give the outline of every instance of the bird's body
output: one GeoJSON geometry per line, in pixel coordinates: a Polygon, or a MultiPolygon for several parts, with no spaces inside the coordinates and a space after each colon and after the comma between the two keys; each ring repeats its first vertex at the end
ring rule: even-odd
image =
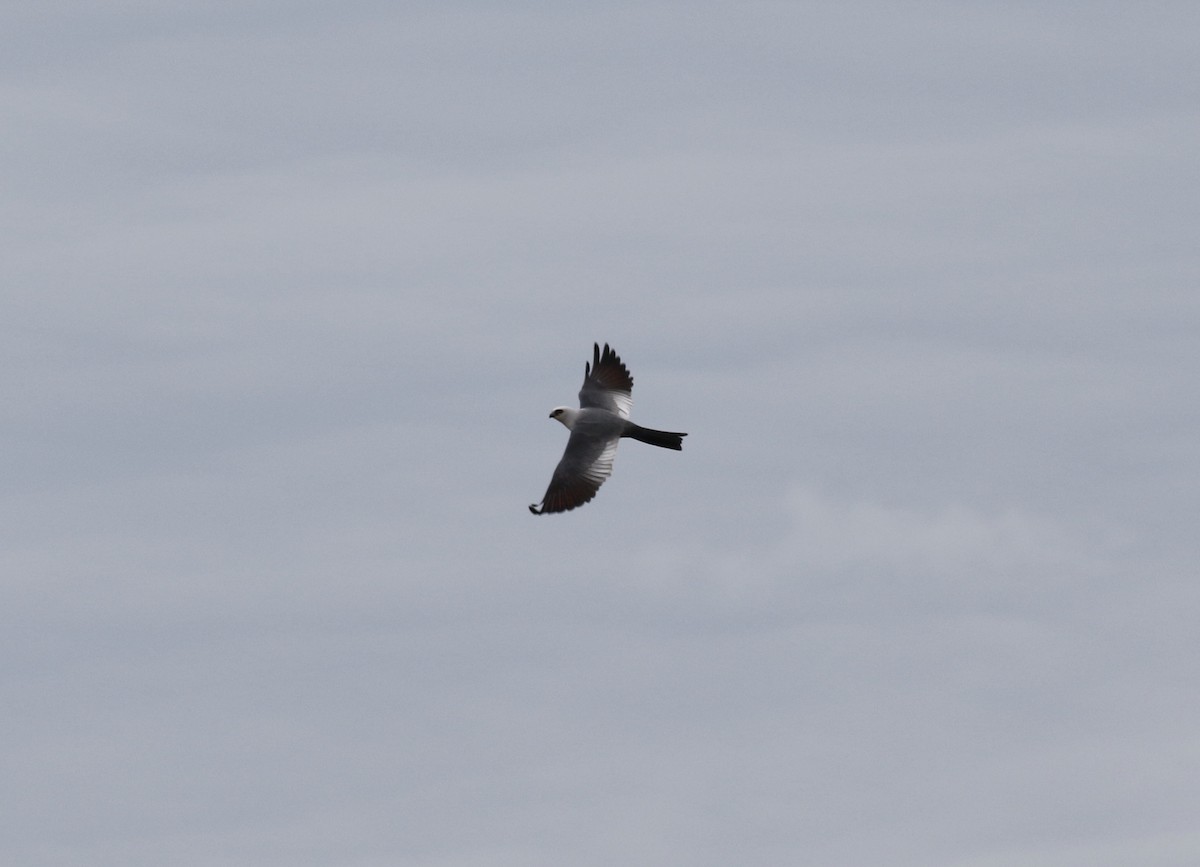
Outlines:
{"type": "Polygon", "coordinates": [[[590,501],[612,471],[612,463],[620,438],[627,437],[664,448],[681,450],[683,433],[667,432],[641,427],[628,419],[632,406],[632,377],[615,352],[606,344],[602,353],[596,343],[592,364],[586,365],[584,384],[579,393],[580,408],[557,407],[549,414],[572,432],[541,505],[534,504],[529,507],[534,514],[567,511],[590,501]]]}

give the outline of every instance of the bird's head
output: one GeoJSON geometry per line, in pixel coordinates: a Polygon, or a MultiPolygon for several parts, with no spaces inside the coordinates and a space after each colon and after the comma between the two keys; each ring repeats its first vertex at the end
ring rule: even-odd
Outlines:
{"type": "Polygon", "coordinates": [[[558,421],[569,429],[573,428],[576,418],[578,414],[578,410],[568,407],[560,407],[553,408],[549,417],[558,421]]]}

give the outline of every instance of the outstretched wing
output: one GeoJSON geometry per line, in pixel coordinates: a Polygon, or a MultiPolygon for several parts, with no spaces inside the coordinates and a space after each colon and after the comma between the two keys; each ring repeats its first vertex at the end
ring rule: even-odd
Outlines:
{"type": "Polygon", "coordinates": [[[553,474],[552,479],[540,505],[535,504],[528,506],[531,512],[538,514],[568,511],[589,502],[603,483],[611,475],[613,461],[620,437],[603,438],[575,429],[569,438],[565,451],[553,474]]]}
{"type": "Polygon", "coordinates": [[[631,413],[633,378],[616,353],[606,343],[602,354],[598,344],[594,344],[593,362],[585,367],[585,381],[579,393],[580,408],[601,408],[615,413],[627,419],[631,413]]]}

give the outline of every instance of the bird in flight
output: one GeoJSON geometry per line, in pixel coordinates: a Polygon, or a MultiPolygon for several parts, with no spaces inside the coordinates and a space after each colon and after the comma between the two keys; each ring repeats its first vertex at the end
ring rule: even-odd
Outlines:
{"type": "Polygon", "coordinates": [[[598,344],[594,344],[593,362],[585,366],[585,379],[579,394],[579,409],[559,406],[552,410],[549,417],[560,422],[571,431],[564,453],[555,470],[541,504],[533,504],[528,507],[534,515],[567,511],[589,502],[612,471],[612,465],[619,440],[624,436],[663,448],[682,450],[682,438],[688,434],[662,431],[642,427],[629,420],[632,403],[633,378],[617,354],[605,343],[602,354],[598,344]]]}

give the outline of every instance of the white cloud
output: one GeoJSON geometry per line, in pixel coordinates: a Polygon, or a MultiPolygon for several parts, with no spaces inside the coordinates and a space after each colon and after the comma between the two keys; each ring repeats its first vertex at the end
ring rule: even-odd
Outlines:
{"type": "Polygon", "coordinates": [[[1079,530],[1057,526],[1052,520],[1011,510],[989,514],[960,505],[934,510],[838,500],[810,488],[792,487],[778,505],[786,523],[777,537],[755,544],[672,549],[650,545],[639,562],[638,574],[654,576],[654,585],[667,595],[703,592],[711,605],[779,612],[780,607],[820,618],[823,607],[832,605],[839,614],[848,605],[864,606],[861,610],[962,612],[963,606],[1055,598],[1094,574],[1102,574],[1113,568],[1106,549],[1112,539],[1090,539],[1079,530]]]}

